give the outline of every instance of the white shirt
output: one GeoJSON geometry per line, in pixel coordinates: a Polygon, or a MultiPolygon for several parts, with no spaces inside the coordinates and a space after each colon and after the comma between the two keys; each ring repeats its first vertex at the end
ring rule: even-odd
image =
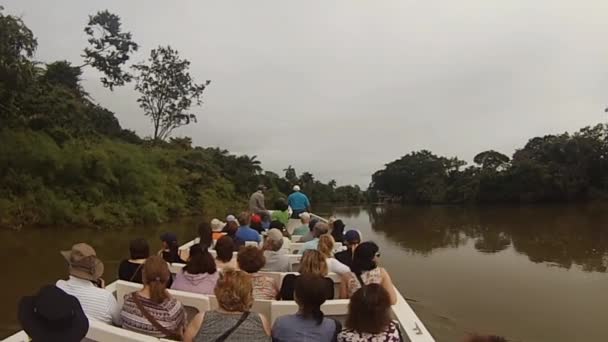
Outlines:
{"type": "Polygon", "coordinates": [[[333,258],[327,258],[326,261],[328,267],[328,271],[331,273],[342,274],[351,272],[350,268],[336,259],[332,257],[333,258]]]}
{"type": "Polygon", "coordinates": [[[120,314],[120,309],[114,296],[107,290],[96,287],[91,281],[70,276],[68,280],[58,280],[56,286],[65,292],[77,298],[81,305],[86,316],[91,319],[111,324],[120,325],[121,321],[120,314]]]}

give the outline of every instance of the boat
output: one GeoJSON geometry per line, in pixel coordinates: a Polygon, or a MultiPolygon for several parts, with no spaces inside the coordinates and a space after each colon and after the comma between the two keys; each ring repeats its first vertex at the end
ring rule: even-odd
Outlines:
{"type": "MultiPolygon", "coordinates": [[[[399,327],[404,341],[417,342],[435,342],[434,338],[396,287],[397,302],[391,309],[393,318],[399,322],[399,327]]],[[[97,321],[90,321],[90,326],[86,338],[93,341],[148,342],[167,342],[172,340],[144,335],[97,321]]],[[[263,313],[272,323],[280,316],[297,313],[298,305],[293,301],[263,300],[255,300],[251,311],[263,313]]],[[[214,296],[204,295],[174,290],[168,290],[172,295],[182,302],[183,306],[195,308],[199,311],[213,310],[219,306],[214,296]]],[[[114,294],[121,306],[124,299],[124,295],[143,288],[141,284],[118,280],[106,286],[106,289],[114,294]]],[[[322,310],[326,315],[344,317],[348,311],[348,299],[335,299],[326,301],[322,306],[322,310]]],[[[4,340],[6,342],[28,342],[29,338],[24,331],[20,331],[4,340]]],[[[273,272],[259,272],[274,278],[279,284],[287,273],[273,272]]],[[[328,276],[334,281],[335,291],[339,291],[341,278],[335,273],[328,276]]],[[[293,248],[297,248],[298,244],[294,243],[290,255],[290,259],[295,266],[299,263],[299,254],[293,254],[293,248]]],[[[190,246],[196,243],[197,239],[184,243],[179,249],[184,252],[188,250],[190,246]]],[[[179,272],[184,265],[175,263],[170,265],[170,271],[174,273],[179,272]]],[[[290,220],[287,228],[290,232],[299,224],[299,220],[290,220]]],[[[320,221],[328,222],[322,217],[311,215],[320,221]]]]}

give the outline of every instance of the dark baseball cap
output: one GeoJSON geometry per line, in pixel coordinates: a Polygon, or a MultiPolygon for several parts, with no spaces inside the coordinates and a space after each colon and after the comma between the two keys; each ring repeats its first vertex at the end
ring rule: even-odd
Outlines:
{"type": "Polygon", "coordinates": [[[361,236],[359,232],[357,230],[351,229],[352,230],[348,230],[344,235],[344,240],[347,242],[360,242],[361,240],[361,236]]]}

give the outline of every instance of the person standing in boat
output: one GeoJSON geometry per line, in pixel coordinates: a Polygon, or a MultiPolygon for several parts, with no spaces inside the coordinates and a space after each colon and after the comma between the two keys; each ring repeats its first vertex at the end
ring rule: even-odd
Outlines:
{"type": "Polygon", "coordinates": [[[305,212],[310,212],[311,210],[310,202],[307,196],[301,192],[299,185],[293,185],[293,192],[288,197],[287,201],[292,210],[291,219],[299,219],[300,217],[299,215],[305,212]]]}
{"type": "Polygon", "coordinates": [[[264,193],[266,190],[266,186],[262,185],[259,185],[256,192],[251,195],[249,201],[249,209],[251,213],[260,215],[261,216],[268,214],[268,210],[265,207],[265,200],[264,193]]]}

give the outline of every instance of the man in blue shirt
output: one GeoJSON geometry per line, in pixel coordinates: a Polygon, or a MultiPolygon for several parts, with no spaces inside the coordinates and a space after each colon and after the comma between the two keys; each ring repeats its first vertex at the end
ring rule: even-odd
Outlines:
{"type": "Polygon", "coordinates": [[[291,219],[298,219],[300,214],[304,212],[310,212],[310,202],[307,196],[300,192],[300,188],[298,185],[294,185],[293,189],[293,193],[289,195],[287,201],[292,210],[292,214],[291,219]]]}
{"type": "Polygon", "coordinates": [[[250,221],[251,217],[249,213],[243,212],[238,216],[238,221],[241,225],[237,230],[235,236],[237,243],[243,244],[248,241],[253,241],[259,244],[261,240],[261,237],[258,232],[250,227],[249,226],[250,221]]]}

